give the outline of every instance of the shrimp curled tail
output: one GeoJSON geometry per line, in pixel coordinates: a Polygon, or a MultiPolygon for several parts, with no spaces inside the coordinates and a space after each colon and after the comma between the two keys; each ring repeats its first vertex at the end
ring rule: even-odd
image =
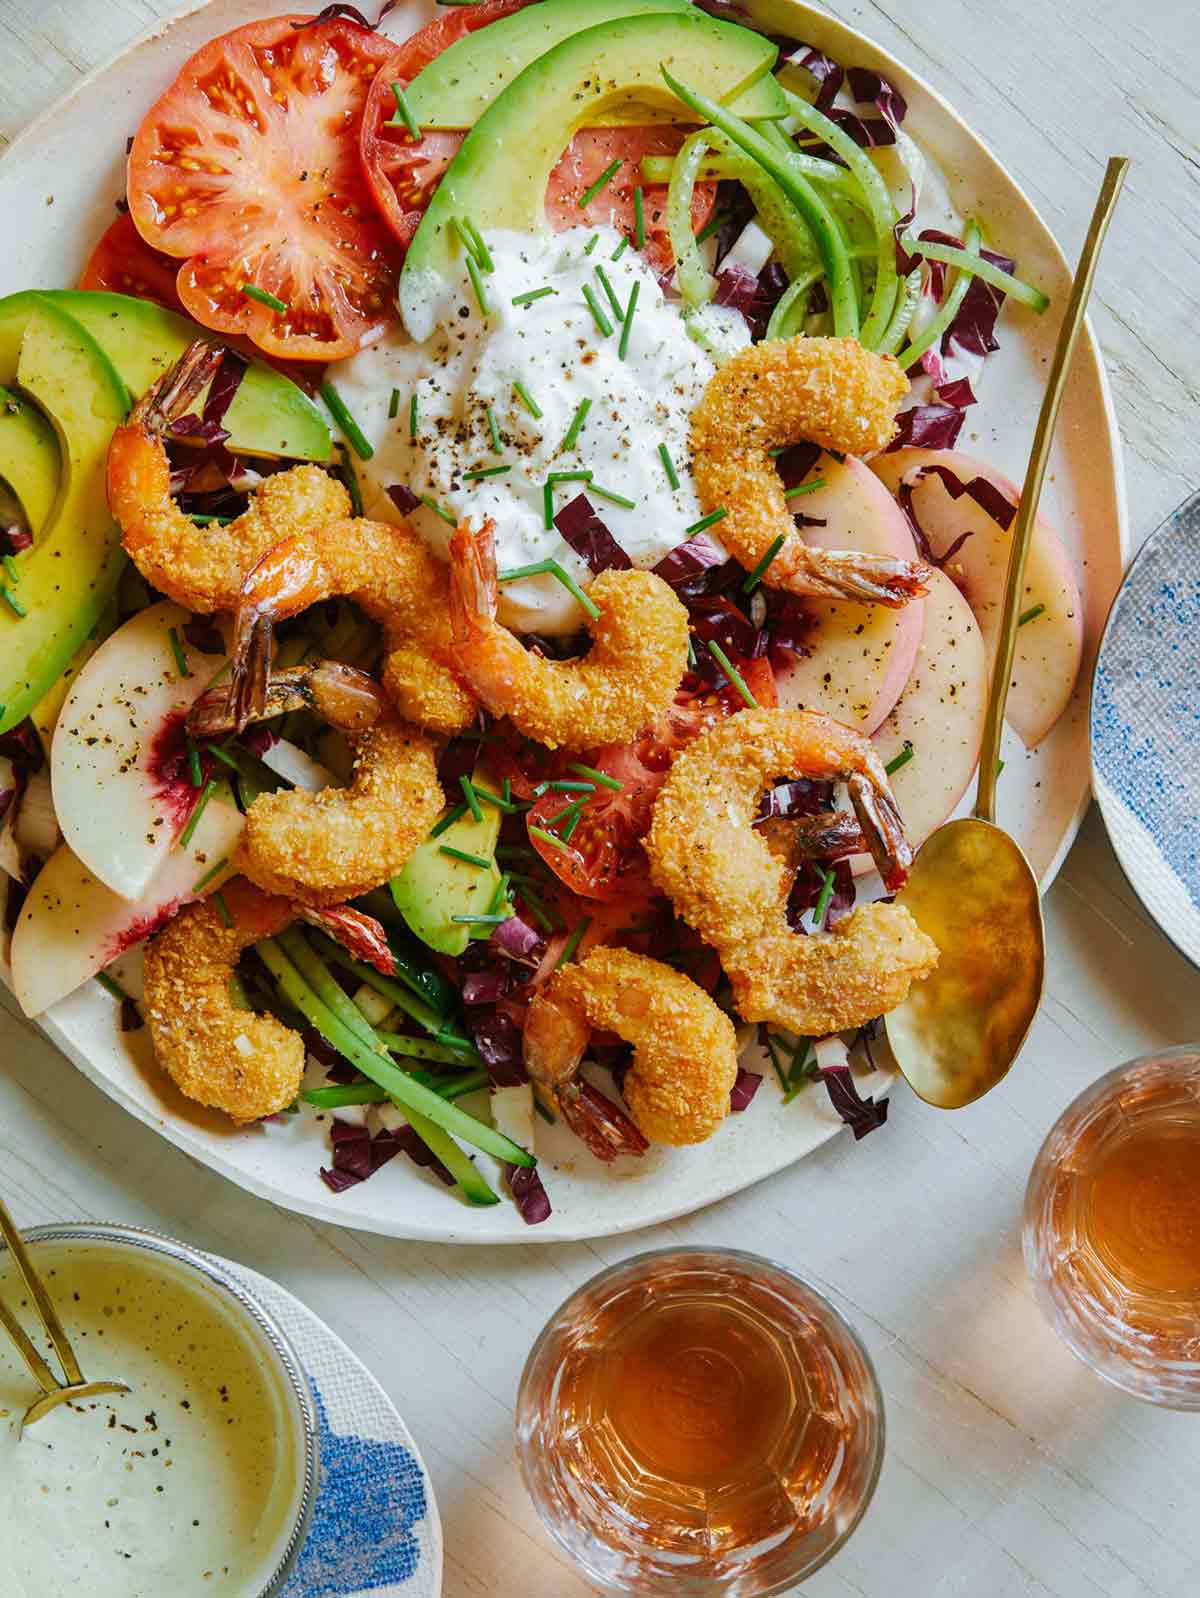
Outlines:
{"type": "Polygon", "coordinates": [[[704,511],[725,510],[719,533],[724,544],[747,569],[755,567],[781,534],[784,541],[762,578],[765,583],[802,595],[900,607],[925,592],[930,569],[923,562],[895,557],[809,547],[797,529],[771,451],[805,440],[840,454],[863,454],[883,449],[894,433],[896,408],[910,385],[894,358],[869,351],[855,339],[798,337],[766,341],[744,347],[715,373],[693,415],[691,439],[693,475],[704,511]]]}
{"type": "Polygon", "coordinates": [[[811,711],[745,710],[710,729],[679,754],[658,797],[646,846],[653,880],[668,895],[677,913],[714,947],[733,986],[738,1011],[747,1021],[768,1020],[805,1035],[823,1035],[860,1025],[902,1002],[912,983],[928,974],[937,962],[938,950],[904,907],[879,903],[864,905],[832,930],[799,935],[789,926],[786,913],[793,872],[752,825],[762,791],[782,775],[845,781],[868,848],[889,888],[902,884],[912,857],[882,764],[868,739],[829,717],[811,711]]]}
{"type": "Polygon", "coordinates": [[[597,1127],[594,1106],[579,1099],[579,1065],[593,1029],[612,1031],[633,1045],[633,1059],[622,1088],[638,1133],[648,1141],[680,1146],[703,1142],[715,1132],[728,1112],[737,1070],[736,1036],[731,1020],[700,987],[682,973],[655,960],[625,949],[600,947],[583,960],[560,968],[529,1005],[524,1034],[526,1067],[540,1095],[558,1109],[598,1156],[606,1159],[607,1125],[597,1127]]]}
{"type": "Polygon", "coordinates": [[[687,665],[688,621],[686,609],[665,582],[650,571],[608,570],[597,576],[586,591],[601,613],[586,623],[592,642],[587,656],[572,660],[551,660],[531,652],[497,620],[498,586],[493,523],[488,521],[477,534],[463,523],[453,534],[450,547],[450,612],[457,670],[492,715],[508,717],[523,734],[551,748],[586,749],[612,742],[627,742],[668,710],[687,665]]]}
{"type": "Polygon", "coordinates": [[[180,360],[144,394],[110,441],[106,465],[108,505],[122,532],[125,549],[143,576],[158,590],[196,613],[233,609],[246,574],[263,553],[282,538],[349,515],[350,504],[345,488],[317,466],[301,465],[265,478],[246,511],[229,524],[197,525],[171,498],[171,468],[163,441],[174,422],[184,415],[219,367],[226,352],[199,339],[189,346],[180,360]]]}

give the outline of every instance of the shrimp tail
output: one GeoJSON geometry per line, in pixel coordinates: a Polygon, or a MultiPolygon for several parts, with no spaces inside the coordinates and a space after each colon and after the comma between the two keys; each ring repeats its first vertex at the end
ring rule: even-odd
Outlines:
{"type": "Polygon", "coordinates": [[[904,832],[902,819],[896,802],[885,782],[878,781],[863,773],[854,773],[847,777],[847,788],[869,850],[888,890],[894,893],[905,881],[914,856],[904,832]]]}
{"type": "Polygon", "coordinates": [[[611,1164],[619,1155],[643,1156],[650,1144],[630,1118],[620,1107],[585,1080],[577,1078],[561,1085],[555,1101],[569,1127],[599,1160],[611,1164]]]}
{"type": "MultiPolygon", "coordinates": [[[[267,680],[263,719],[309,708],[329,724],[349,732],[359,732],[374,724],[387,708],[387,700],[373,678],[358,669],[334,660],[320,660],[272,672],[267,680]]],[[[233,684],[224,681],[203,693],[188,712],[187,727],[194,738],[207,738],[236,730],[233,684]]]]}
{"type": "Polygon", "coordinates": [[[450,575],[449,606],[453,639],[456,645],[463,645],[471,641],[480,619],[493,620],[497,614],[499,589],[495,548],[494,522],[488,519],[476,534],[466,522],[458,526],[450,541],[450,575]]]}
{"type": "Polygon", "coordinates": [[[900,609],[911,600],[927,593],[930,568],[925,561],[850,551],[821,550],[806,546],[797,546],[794,575],[795,587],[815,597],[854,600],[900,609]]]}
{"type": "Polygon", "coordinates": [[[794,829],[796,853],[803,858],[829,861],[863,851],[867,846],[863,831],[858,821],[844,811],[832,810],[809,816],[802,816],[787,824],[794,829]]]}
{"type": "Polygon", "coordinates": [[[396,964],[383,925],[376,919],[347,905],[320,907],[296,904],[295,910],[298,917],[318,928],[344,947],[356,958],[369,964],[384,976],[395,976],[396,964]]]}
{"type": "Polygon", "coordinates": [[[269,684],[274,653],[274,636],[271,618],[260,614],[246,614],[239,612],[236,625],[229,696],[229,707],[234,729],[239,733],[251,722],[264,719],[268,712],[269,684]]]}
{"type": "Polygon", "coordinates": [[[152,434],[160,436],[168,430],[172,422],[185,413],[196,398],[217,372],[224,360],[224,349],[201,340],[194,340],[175,365],[162,374],[137,402],[130,415],[129,422],[143,427],[152,434]]]}

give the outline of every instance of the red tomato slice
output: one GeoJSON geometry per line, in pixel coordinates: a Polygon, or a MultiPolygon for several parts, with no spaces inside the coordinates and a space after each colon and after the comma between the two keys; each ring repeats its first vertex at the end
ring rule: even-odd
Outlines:
{"type": "Polygon", "coordinates": [[[129,215],[118,216],[105,232],[93,250],[80,280],[80,289],[115,292],[153,301],[176,312],[183,309],[176,290],[177,263],[170,257],[152,248],[142,239],[129,215]]]}
{"type": "Polygon", "coordinates": [[[228,334],[245,334],[264,352],[295,359],[328,360],[351,355],[392,316],[396,254],[389,233],[377,220],[357,157],[358,130],[370,83],[394,48],[389,40],[338,17],[302,28],[308,18],[285,16],[243,26],[213,40],[190,59],[141,123],[127,165],[130,213],[146,244],[182,261],[176,282],[182,304],[201,324],[228,334]],[[280,313],[241,292],[247,283],[285,303],[280,313]]]}

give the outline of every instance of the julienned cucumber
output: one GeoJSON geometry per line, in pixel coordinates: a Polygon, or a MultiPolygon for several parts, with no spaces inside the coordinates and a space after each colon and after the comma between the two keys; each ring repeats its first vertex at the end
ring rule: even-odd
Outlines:
{"type": "Polygon", "coordinates": [[[268,938],[255,947],[276,980],[285,998],[312,1023],[326,1040],[371,1080],[376,1082],[407,1109],[414,1109],[447,1131],[500,1160],[523,1167],[535,1167],[537,1159],[510,1140],[444,1100],[377,1053],[343,1025],[314,992],[276,942],[268,938]]]}

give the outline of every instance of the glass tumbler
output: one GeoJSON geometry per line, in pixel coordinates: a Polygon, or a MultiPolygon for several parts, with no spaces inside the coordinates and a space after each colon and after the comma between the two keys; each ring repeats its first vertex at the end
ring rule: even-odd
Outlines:
{"type": "Polygon", "coordinates": [[[592,1581],[611,1591],[676,1598],[759,1598],[781,1592],[822,1566],[852,1534],[870,1500],[880,1472],[884,1435],[882,1400],[871,1363],[858,1337],[823,1296],[794,1274],[765,1259],[738,1251],[679,1249],[643,1254],[599,1274],[571,1296],[552,1317],[530,1354],[521,1383],[516,1422],[518,1454],[525,1483],[549,1532],[592,1581]]]}
{"type": "Polygon", "coordinates": [[[1099,1079],[1070,1105],[1049,1133],[1034,1165],[1026,1192],[1023,1240],[1025,1259],[1041,1309],[1071,1350],[1100,1377],[1126,1392],[1159,1405],[1186,1410],[1200,1410],[1200,1050],[1187,1046],[1136,1059],[1099,1079]]]}

